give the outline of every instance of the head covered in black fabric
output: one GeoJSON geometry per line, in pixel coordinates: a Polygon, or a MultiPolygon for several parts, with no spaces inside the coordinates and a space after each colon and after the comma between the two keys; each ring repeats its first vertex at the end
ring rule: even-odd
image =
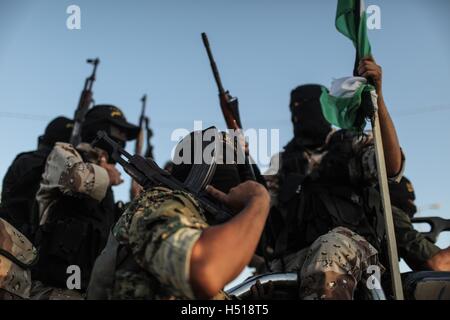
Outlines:
{"type": "MultiPolygon", "coordinates": [[[[83,142],[90,143],[97,137],[97,132],[101,131],[105,131],[111,139],[115,141],[125,149],[126,141],[127,141],[136,139],[139,131],[139,127],[128,122],[120,108],[112,105],[96,105],[87,112],[85,120],[83,124],[81,133],[83,142]]],[[[111,147],[107,143],[101,142],[97,145],[97,147],[106,151],[110,155],[112,151],[111,147]]]]}
{"type": "Polygon", "coordinates": [[[74,125],[74,121],[65,117],[61,116],[52,120],[47,126],[43,135],[38,138],[39,144],[45,145],[47,147],[52,147],[57,142],[69,142],[74,125]]]}
{"type": "Polygon", "coordinates": [[[393,182],[389,184],[390,197],[392,205],[393,205],[402,210],[406,213],[411,217],[417,212],[417,208],[414,202],[416,198],[413,186],[410,180],[403,176],[399,183],[393,182]]]}
{"type": "Polygon", "coordinates": [[[294,128],[294,134],[296,143],[304,147],[311,148],[321,147],[325,142],[327,136],[333,128],[331,126],[323,116],[320,102],[320,98],[322,91],[322,86],[315,84],[309,84],[307,85],[302,85],[292,90],[290,104],[291,118],[294,128]]]}

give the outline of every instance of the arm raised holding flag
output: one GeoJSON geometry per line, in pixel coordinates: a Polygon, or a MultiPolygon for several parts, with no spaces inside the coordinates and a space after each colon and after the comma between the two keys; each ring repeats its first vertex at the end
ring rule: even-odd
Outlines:
{"type": "Polygon", "coordinates": [[[404,299],[398,259],[395,232],[387,181],[387,176],[394,176],[401,171],[401,153],[395,129],[384,102],[382,92],[382,69],[372,60],[371,47],[367,34],[367,30],[364,0],[338,0],[335,24],[338,31],[353,42],[356,52],[354,75],[360,75],[366,78],[352,77],[335,80],[329,94],[324,88],[321,100],[323,113],[327,120],[336,125],[356,131],[362,131],[366,123],[366,119],[370,119],[373,133],[378,179],[384,218],[384,224],[387,242],[387,249],[390,265],[390,272],[394,298],[398,300],[404,299]]]}
{"type": "Polygon", "coordinates": [[[386,167],[387,175],[390,177],[396,176],[401,171],[402,165],[402,156],[399,142],[395,128],[385,103],[382,90],[382,68],[378,65],[376,63],[373,57],[362,58],[357,69],[359,75],[368,79],[372,79],[377,93],[378,114],[380,121],[380,127],[383,143],[383,147],[385,155],[386,167]]]}
{"type": "MultiPolygon", "coordinates": [[[[305,299],[353,299],[357,282],[368,280],[369,266],[377,266],[382,270],[379,253],[388,252],[394,299],[402,300],[403,296],[394,227],[386,177],[396,180],[402,176],[403,159],[395,128],[383,99],[382,88],[382,70],[372,58],[371,47],[367,35],[364,6],[360,0],[339,0],[336,15],[336,29],[351,40],[356,50],[355,66],[352,76],[333,80],[330,90],[320,85],[302,85],[291,92],[291,106],[295,137],[285,148],[280,157],[279,187],[276,195],[277,205],[270,217],[278,215],[278,220],[274,219],[273,243],[275,255],[285,258],[291,255],[298,255],[304,248],[309,247],[310,256],[302,263],[300,296],[305,299]],[[363,133],[368,121],[372,126],[373,138],[363,133]],[[334,133],[329,133],[332,124],[342,129],[334,133]],[[300,221],[297,227],[290,221],[300,221]],[[320,263],[325,259],[330,262],[325,265],[320,263]],[[315,141],[318,136],[323,137],[319,142],[315,141]],[[355,261],[352,256],[362,257],[355,261]],[[344,243],[354,243],[350,247],[344,243]],[[383,244],[387,238],[387,247],[383,244]]],[[[295,270],[295,266],[281,263],[281,270],[295,270]]],[[[278,271],[276,258],[271,268],[278,271]]]]}

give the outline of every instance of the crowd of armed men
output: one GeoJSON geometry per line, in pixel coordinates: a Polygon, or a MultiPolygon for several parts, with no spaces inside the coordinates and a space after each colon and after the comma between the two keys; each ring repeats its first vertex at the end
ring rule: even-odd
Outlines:
{"type": "MultiPolygon", "coordinates": [[[[35,151],[19,154],[10,166],[3,180],[0,213],[0,299],[233,299],[223,288],[249,266],[257,267],[255,273],[293,272],[298,274],[297,299],[354,299],[359,285],[367,280],[369,266],[378,266],[384,276],[388,276],[386,243],[372,134],[333,128],[323,117],[319,100],[322,86],[307,83],[292,90],[289,105],[293,127],[293,137],[283,150],[272,158],[272,164],[278,164],[278,171],[261,173],[256,165],[236,161],[217,163],[212,172],[207,165],[208,185],[199,187],[190,181],[195,170],[206,171],[192,162],[196,152],[203,152],[203,145],[197,146],[195,136],[205,133],[200,131],[190,133],[178,144],[196,151],[164,171],[150,159],[127,157],[124,167],[135,181],[130,202],[118,207],[111,188],[124,182],[117,167],[121,162],[117,155],[128,142],[137,139],[140,128],[128,122],[120,108],[110,104],[95,105],[88,110],[79,129],[81,141],[70,144],[75,122],[60,116],[49,123],[35,151]],[[80,285],[74,289],[67,286],[73,265],[80,269],[80,285]]],[[[373,78],[378,96],[379,118],[399,254],[413,270],[450,271],[450,250],[440,248],[413,228],[411,220],[416,211],[414,191],[409,180],[403,176],[405,158],[383,95],[381,67],[370,58],[361,60],[358,70],[360,76],[373,78]]],[[[218,131],[216,148],[238,153],[240,143],[228,138],[228,133],[218,131]]],[[[253,299],[270,299],[270,288],[257,283],[252,288],[253,299]]]]}

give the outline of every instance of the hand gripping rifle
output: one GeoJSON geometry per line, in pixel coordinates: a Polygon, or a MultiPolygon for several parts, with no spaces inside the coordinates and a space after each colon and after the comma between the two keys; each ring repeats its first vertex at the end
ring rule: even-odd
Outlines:
{"type": "MultiPolygon", "coordinates": [[[[237,97],[232,97],[228,90],[227,92],[223,87],[218,69],[212,54],[208,38],[206,33],[202,33],[202,38],[211,66],[212,70],[218,89],[219,93],[219,97],[221,109],[225,119],[226,124],[228,129],[231,129],[240,134],[242,134],[242,126],[239,113],[239,108],[238,101],[237,97]]],[[[243,151],[245,156],[245,162],[247,169],[249,175],[251,180],[256,180],[254,171],[248,155],[243,151]]],[[[239,145],[240,149],[244,150],[244,146],[239,145]]],[[[238,140],[238,144],[240,143],[238,140]]]]}
{"type": "Polygon", "coordinates": [[[93,102],[93,95],[92,88],[94,83],[96,79],[96,73],[97,67],[100,62],[99,58],[94,59],[88,59],[86,62],[93,65],[93,72],[85,81],[84,87],[81,93],[80,99],[74,116],[74,125],[70,139],[70,143],[75,147],[81,142],[81,131],[82,125],[85,119],[86,113],[88,112],[89,108],[93,102]]]}
{"type": "Polygon", "coordinates": [[[101,141],[106,142],[112,149],[111,158],[121,165],[127,174],[146,190],[153,187],[162,186],[175,190],[183,191],[192,194],[202,207],[207,212],[214,217],[214,222],[219,223],[229,220],[233,215],[225,208],[216,202],[210,199],[204,191],[206,186],[209,184],[215,171],[216,165],[214,158],[210,165],[201,164],[197,165],[194,164],[185,182],[183,183],[179,181],[166,171],[162,169],[150,158],[145,158],[139,154],[131,155],[126,151],[103,131],[97,132],[97,137],[92,143],[93,148],[101,141]]]}

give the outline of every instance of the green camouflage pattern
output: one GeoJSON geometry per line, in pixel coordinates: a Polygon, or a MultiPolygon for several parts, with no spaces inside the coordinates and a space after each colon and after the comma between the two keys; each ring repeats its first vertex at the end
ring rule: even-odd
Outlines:
{"type": "Polygon", "coordinates": [[[424,268],[425,262],[431,258],[441,250],[441,249],[424,236],[424,235],[415,229],[408,214],[396,207],[392,205],[392,211],[396,236],[397,245],[399,254],[413,270],[416,269],[420,270],[424,268]]]}
{"type": "MultiPolygon", "coordinates": [[[[0,299],[27,299],[30,297],[31,281],[31,274],[29,269],[24,269],[6,256],[0,252],[0,299]]],[[[4,251],[11,255],[21,263],[25,265],[31,265],[37,258],[37,251],[28,239],[18,231],[14,227],[4,220],[0,218],[0,248],[4,251]]]]}
{"type": "Polygon", "coordinates": [[[120,244],[128,247],[139,268],[119,267],[116,271],[114,285],[110,299],[195,299],[189,281],[190,254],[193,246],[201,234],[202,230],[208,227],[203,210],[198,203],[190,194],[161,187],[157,187],[144,192],[141,196],[131,203],[116,225],[113,232],[120,244]]]}

